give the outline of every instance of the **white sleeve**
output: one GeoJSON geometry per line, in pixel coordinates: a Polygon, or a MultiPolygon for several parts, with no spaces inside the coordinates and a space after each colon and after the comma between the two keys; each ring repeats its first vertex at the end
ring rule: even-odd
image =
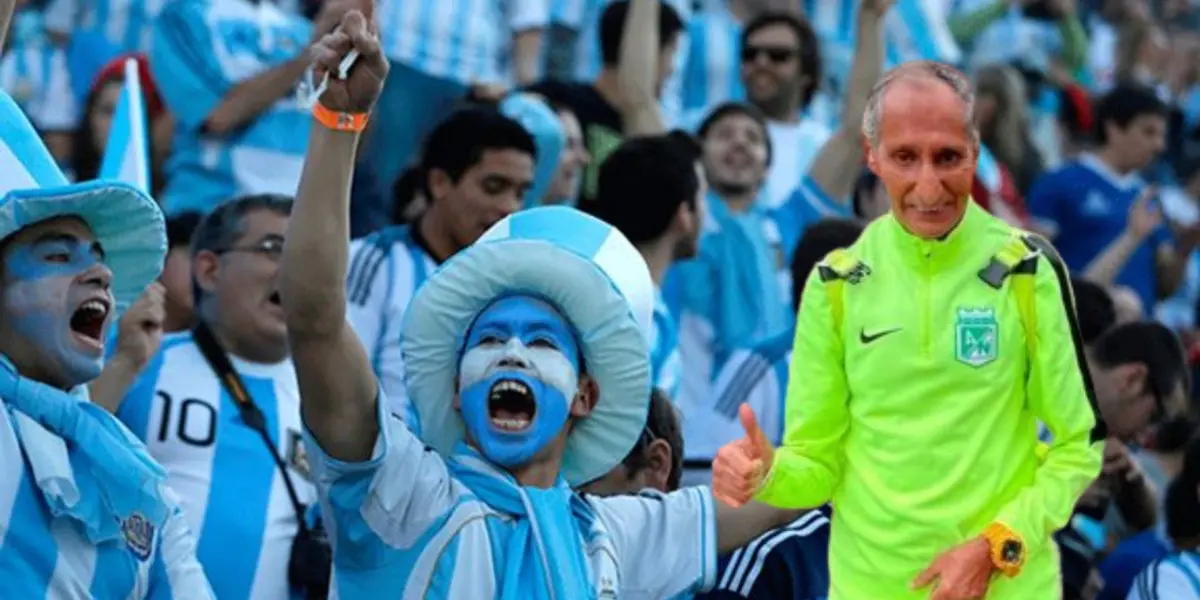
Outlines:
{"type": "Polygon", "coordinates": [[[1200,589],[1193,585],[1187,573],[1175,562],[1177,555],[1172,556],[1154,561],[1136,577],[1126,600],[1195,600],[1200,599],[1200,589]]]}
{"type": "Polygon", "coordinates": [[[505,0],[508,25],[513,34],[525,31],[545,28],[549,20],[550,7],[548,0],[505,0]]]}
{"type": "Polygon", "coordinates": [[[412,434],[402,420],[390,414],[385,408],[386,401],[381,391],[378,414],[379,431],[371,458],[365,462],[349,463],[337,460],[326,454],[306,428],[304,435],[312,473],[321,501],[322,514],[332,525],[329,529],[337,566],[356,569],[376,569],[395,554],[396,549],[411,548],[438,517],[453,505],[459,490],[441,457],[412,434]]]}
{"type": "Polygon", "coordinates": [[[613,541],[617,556],[620,597],[624,599],[660,599],[709,589],[714,585],[717,567],[716,513],[711,493],[707,487],[689,487],[667,494],[647,490],[637,495],[603,498],[587,497],[613,541]]]}
{"type": "Polygon", "coordinates": [[[149,585],[145,596],[146,600],[208,600],[216,598],[196,557],[196,541],[178,504],[178,500],[171,491],[167,490],[166,496],[171,505],[171,514],[164,526],[159,538],[159,545],[151,571],[149,585]]]}

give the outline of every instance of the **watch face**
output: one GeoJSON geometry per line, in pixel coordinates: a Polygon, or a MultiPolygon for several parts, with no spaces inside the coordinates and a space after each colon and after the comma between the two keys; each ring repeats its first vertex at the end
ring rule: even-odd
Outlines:
{"type": "Polygon", "coordinates": [[[1002,547],[1002,558],[1005,563],[1015,563],[1020,561],[1023,549],[1020,541],[1010,540],[1005,542],[1002,547]]]}

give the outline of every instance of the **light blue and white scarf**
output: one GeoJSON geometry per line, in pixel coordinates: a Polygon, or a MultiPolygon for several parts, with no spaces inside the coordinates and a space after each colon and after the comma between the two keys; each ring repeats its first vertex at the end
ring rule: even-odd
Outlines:
{"type": "Polygon", "coordinates": [[[30,465],[34,479],[54,517],[67,517],[77,522],[86,538],[93,544],[123,538],[122,526],[129,518],[138,515],[160,531],[169,513],[163,494],[166,473],[146,452],[143,446],[108,412],[87,400],[83,386],[72,394],[22,376],[6,357],[0,356],[0,398],[11,415],[19,442],[30,465]]]}
{"type": "Polygon", "coordinates": [[[478,451],[460,442],[447,462],[453,476],[483,502],[498,511],[515,517],[515,523],[504,552],[505,562],[501,579],[501,600],[573,600],[592,597],[583,543],[586,534],[592,530],[595,518],[589,506],[571,490],[561,476],[553,488],[543,489],[522,486],[509,474],[490,464],[478,451]]]}

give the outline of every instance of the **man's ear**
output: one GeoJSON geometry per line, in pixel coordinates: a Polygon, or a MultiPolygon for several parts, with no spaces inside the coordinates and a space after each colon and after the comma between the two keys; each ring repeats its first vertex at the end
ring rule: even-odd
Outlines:
{"type": "Polygon", "coordinates": [[[873,151],[870,143],[865,134],[860,134],[860,138],[864,159],[867,166],[877,177],[879,174],[879,168],[877,159],[873,151]]]}
{"type": "Polygon", "coordinates": [[[598,385],[594,379],[587,375],[580,376],[578,390],[572,402],[570,415],[575,418],[580,418],[587,417],[594,410],[599,398],[599,389],[598,385]]]}
{"type": "Polygon", "coordinates": [[[431,197],[426,200],[431,206],[437,199],[445,196],[454,184],[450,176],[444,171],[440,169],[432,169],[428,172],[426,182],[428,190],[431,197]]]}
{"type": "Polygon", "coordinates": [[[654,439],[647,447],[645,453],[647,464],[646,470],[647,476],[647,484],[657,490],[666,493],[673,491],[668,489],[673,463],[673,454],[670,444],[664,439],[654,439]]]}
{"type": "Polygon", "coordinates": [[[1136,362],[1119,365],[1115,368],[1116,380],[1119,387],[1123,394],[1129,395],[1138,394],[1145,390],[1147,383],[1148,368],[1144,363],[1136,362]]]}
{"type": "Polygon", "coordinates": [[[220,259],[218,255],[208,250],[201,250],[192,258],[192,277],[195,285],[207,293],[212,293],[215,289],[219,280],[220,272],[220,259]]]}

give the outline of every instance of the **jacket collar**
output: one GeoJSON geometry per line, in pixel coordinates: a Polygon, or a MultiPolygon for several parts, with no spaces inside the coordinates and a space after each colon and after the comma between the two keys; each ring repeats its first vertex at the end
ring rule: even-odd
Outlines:
{"type": "Polygon", "coordinates": [[[883,217],[893,246],[897,248],[902,259],[908,265],[918,270],[935,272],[954,266],[969,252],[972,240],[977,240],[980,229],[986,224],[985,211],[975,203],[974,199],[968,198],[966,209],[961,220],[948,234],[938,239],[929,239],[921,238],[910,233],[889,213],[883,217]]]}

